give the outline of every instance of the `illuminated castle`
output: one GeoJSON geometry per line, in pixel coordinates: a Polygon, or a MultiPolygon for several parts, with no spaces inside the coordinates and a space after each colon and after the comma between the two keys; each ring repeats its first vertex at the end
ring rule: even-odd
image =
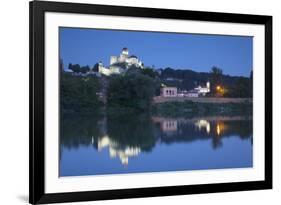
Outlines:
{"type": "Polygon", "coordinates": [[[126,47],[124,48],[123,48],[119,56],[111,56],[110,59],[110,64],[108,68],[104,66],[103,65],[101,61],[99,64],[98,69],[99,73],[103,74],[108,76],[114,74],[118,74],[123,73],[127,69],[132,66],[143,68],[143,63],[134,55],[130,55],[129,57],[129,51],[126,47]]]}

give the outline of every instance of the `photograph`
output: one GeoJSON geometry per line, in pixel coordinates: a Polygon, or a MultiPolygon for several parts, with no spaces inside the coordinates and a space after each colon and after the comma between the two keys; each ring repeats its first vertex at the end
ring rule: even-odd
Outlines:
{"type": "Polygon", "coordinates": [[[253,169],[253,145],[255,141],[253,137],[253,74],[256,70],[253,66],[253,36],[227,35],[149,31],[103,29],[97,28],[67,27],[60,26],[58,30],[59,40],[59,104],[59,177],[66,177],[100,175],[129,174],[186,171],[190,172],[227,169],[253,169]]]}

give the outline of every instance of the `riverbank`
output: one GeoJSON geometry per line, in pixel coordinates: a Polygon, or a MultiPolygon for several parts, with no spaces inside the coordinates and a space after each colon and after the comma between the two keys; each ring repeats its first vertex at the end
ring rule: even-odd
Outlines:
{"type": "Polygon", "coordinates": [[[229,103],[221,102],[211,103],[201,102],[185,101],[180,102],[170,102],[154,103],[152,111],[153,115],[167,117],[174,117],[172,116],[182,117],[205,116],[220,115],[224,116],[225,115],[244,115],[242,116],[248,115],[248,116],[252,115],[252,102],[247,101],[241,102],[227,102],[229,103]]]}
{"type": "Polygon", "coordinates": [[[252,98],[233,98],[215,97],[167,97],[157,96],[153,98],[153,103],[157,103],[174,102],[186,102],[203,103],[214,103],[218,104],[227,103],[252,103],[252,98]]]}

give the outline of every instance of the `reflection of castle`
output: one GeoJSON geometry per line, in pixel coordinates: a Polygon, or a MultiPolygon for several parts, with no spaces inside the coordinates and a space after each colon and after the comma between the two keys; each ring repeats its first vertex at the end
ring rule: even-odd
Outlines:
{"type": "Polygon", "coordinates": [[[247,139],[251,137],[252,128],[251,125],[250,120],[246,120],[240,117],[219,117],[194,118],[176,118],[152,117],[152,122],[155,126],[152,128],[153,136],[148,138],[141,136],[134,138],[129,134],[136,131],[136,127],[138,125],[130,127],[129,132],[124,133],[123,137],[110,135],[107,129],[112,129],[112,127],[106,125],[106,120],[99,121],[99,134],[91,138],[91,142],[98,151],[104,150],[104,151],[108,152],[110,158],[115,159],[119,159],[122,165],[128,165],[131,158],[139,156],[141,152],[146,152],[148,151],[147,147],[152,147],[156,146],[156,143],[163,143],[168,144],[182,142],[193,142],[197,140],[207,140],[211,139],[212,144],[214,149],[221,147],[223,138],[234,136],[240,137],[242,139],[247,139]],[[124,134],[131,142],[124,141],[124,134]],[[144,139],[147,141],[142,141],[144,139]]]}
{"type": "Polygon", "coordinates": [[[97,148],[100,152],[103,148],[108,147],[109,149],[109,154],[111,158],[114,158],[119,157],[120,160],[123,165],[127,165],[129,162],[129,158],[132,157],[136,156],[140,154],[141,150],[139,147],[132,147],[128,146],[124,148],[118,148],[118,143],[117,143],[110,139],[108,135],[103,136],[103,137],[98,139],[97,148]]]}
{"type": "Polygon", "coordinates": [[[195,127],[196,125],[199,129],[200,130],[203,128],[205,128],[207,133],[210,133],[210,122],[206,120],[201,119],[196,122],[195,123],[195,127]]]}
{"type": "Polygon", "coordinates": [[[118,74],[122,73],[128,68],[132,66],[143,68],[143,63],[134,55],[130,55],[129,57],[129,51],[127,48],[123,48],[121,52],[119,57],[117,56],[111,56],[110,59],[110,64],[108,68],[103,66],[103,65],[100,61],[98,68],[99,73],[103,74],[108,76],[114,74],[118,74]]]}

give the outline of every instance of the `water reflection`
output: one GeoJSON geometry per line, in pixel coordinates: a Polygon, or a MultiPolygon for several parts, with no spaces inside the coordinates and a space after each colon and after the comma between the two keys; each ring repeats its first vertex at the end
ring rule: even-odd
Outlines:
{"type": "MultiPolygon", "coordinates": [[[[112,160],[117,159],[124,166],[129,166],[130,160],[137,157],[142,153],[150,153],[155,150],[157,145],[162,144],[170,146],[174,144],[183,143],[192,143],[196,141],[205,141],[210,140],[212,149],[215,150],[223,147],[223,139],[233,137],[239,138],[241,140],[248,139],[252,142],[252,120],[244,117],[220,117],[222,116],[186,119],[184,118],[168,118],[151,116],[143,114],[131,116],[126,115],[116,116],[101,116],[97,117],[89,116],[79,116],[63,115],[61,121],[61,126],[60,149],[61,153],[66,150],[76,150],[76,152],[82,152],[82,149],[91,147],[101,153],[108,152],[108,158],[112,160]]],[[[187,149],[187,154],[190,154],[187,149]]]]}
{"type": "Polygon", "coordinates": [[[210,133],[210,122],[206,120],[202,119],[199,120],[195,122],[195,126],[197,126],[199,130],[204,129],[205,129],[208,134],[210,133]]]}
{"type": "MultiPolygon", "coordinates": [[[[104,148],[109,148],[109,154],[110,158],[114,158],[118,157],[123,165],[127,165],[129,161],[129,158],[132,157],[137,156],[141,151],[142,150],[138,147],[135,147],[129,146],[122,148],[119,147],[118,142],[116,142],[110,138],[108,137],[110,136],[106,135],[98,139],[97,146],[97,150],[100,151],[104,148]]],[[[92,145],[94,141],[94,137],[92,137],[92,145]]]]}

